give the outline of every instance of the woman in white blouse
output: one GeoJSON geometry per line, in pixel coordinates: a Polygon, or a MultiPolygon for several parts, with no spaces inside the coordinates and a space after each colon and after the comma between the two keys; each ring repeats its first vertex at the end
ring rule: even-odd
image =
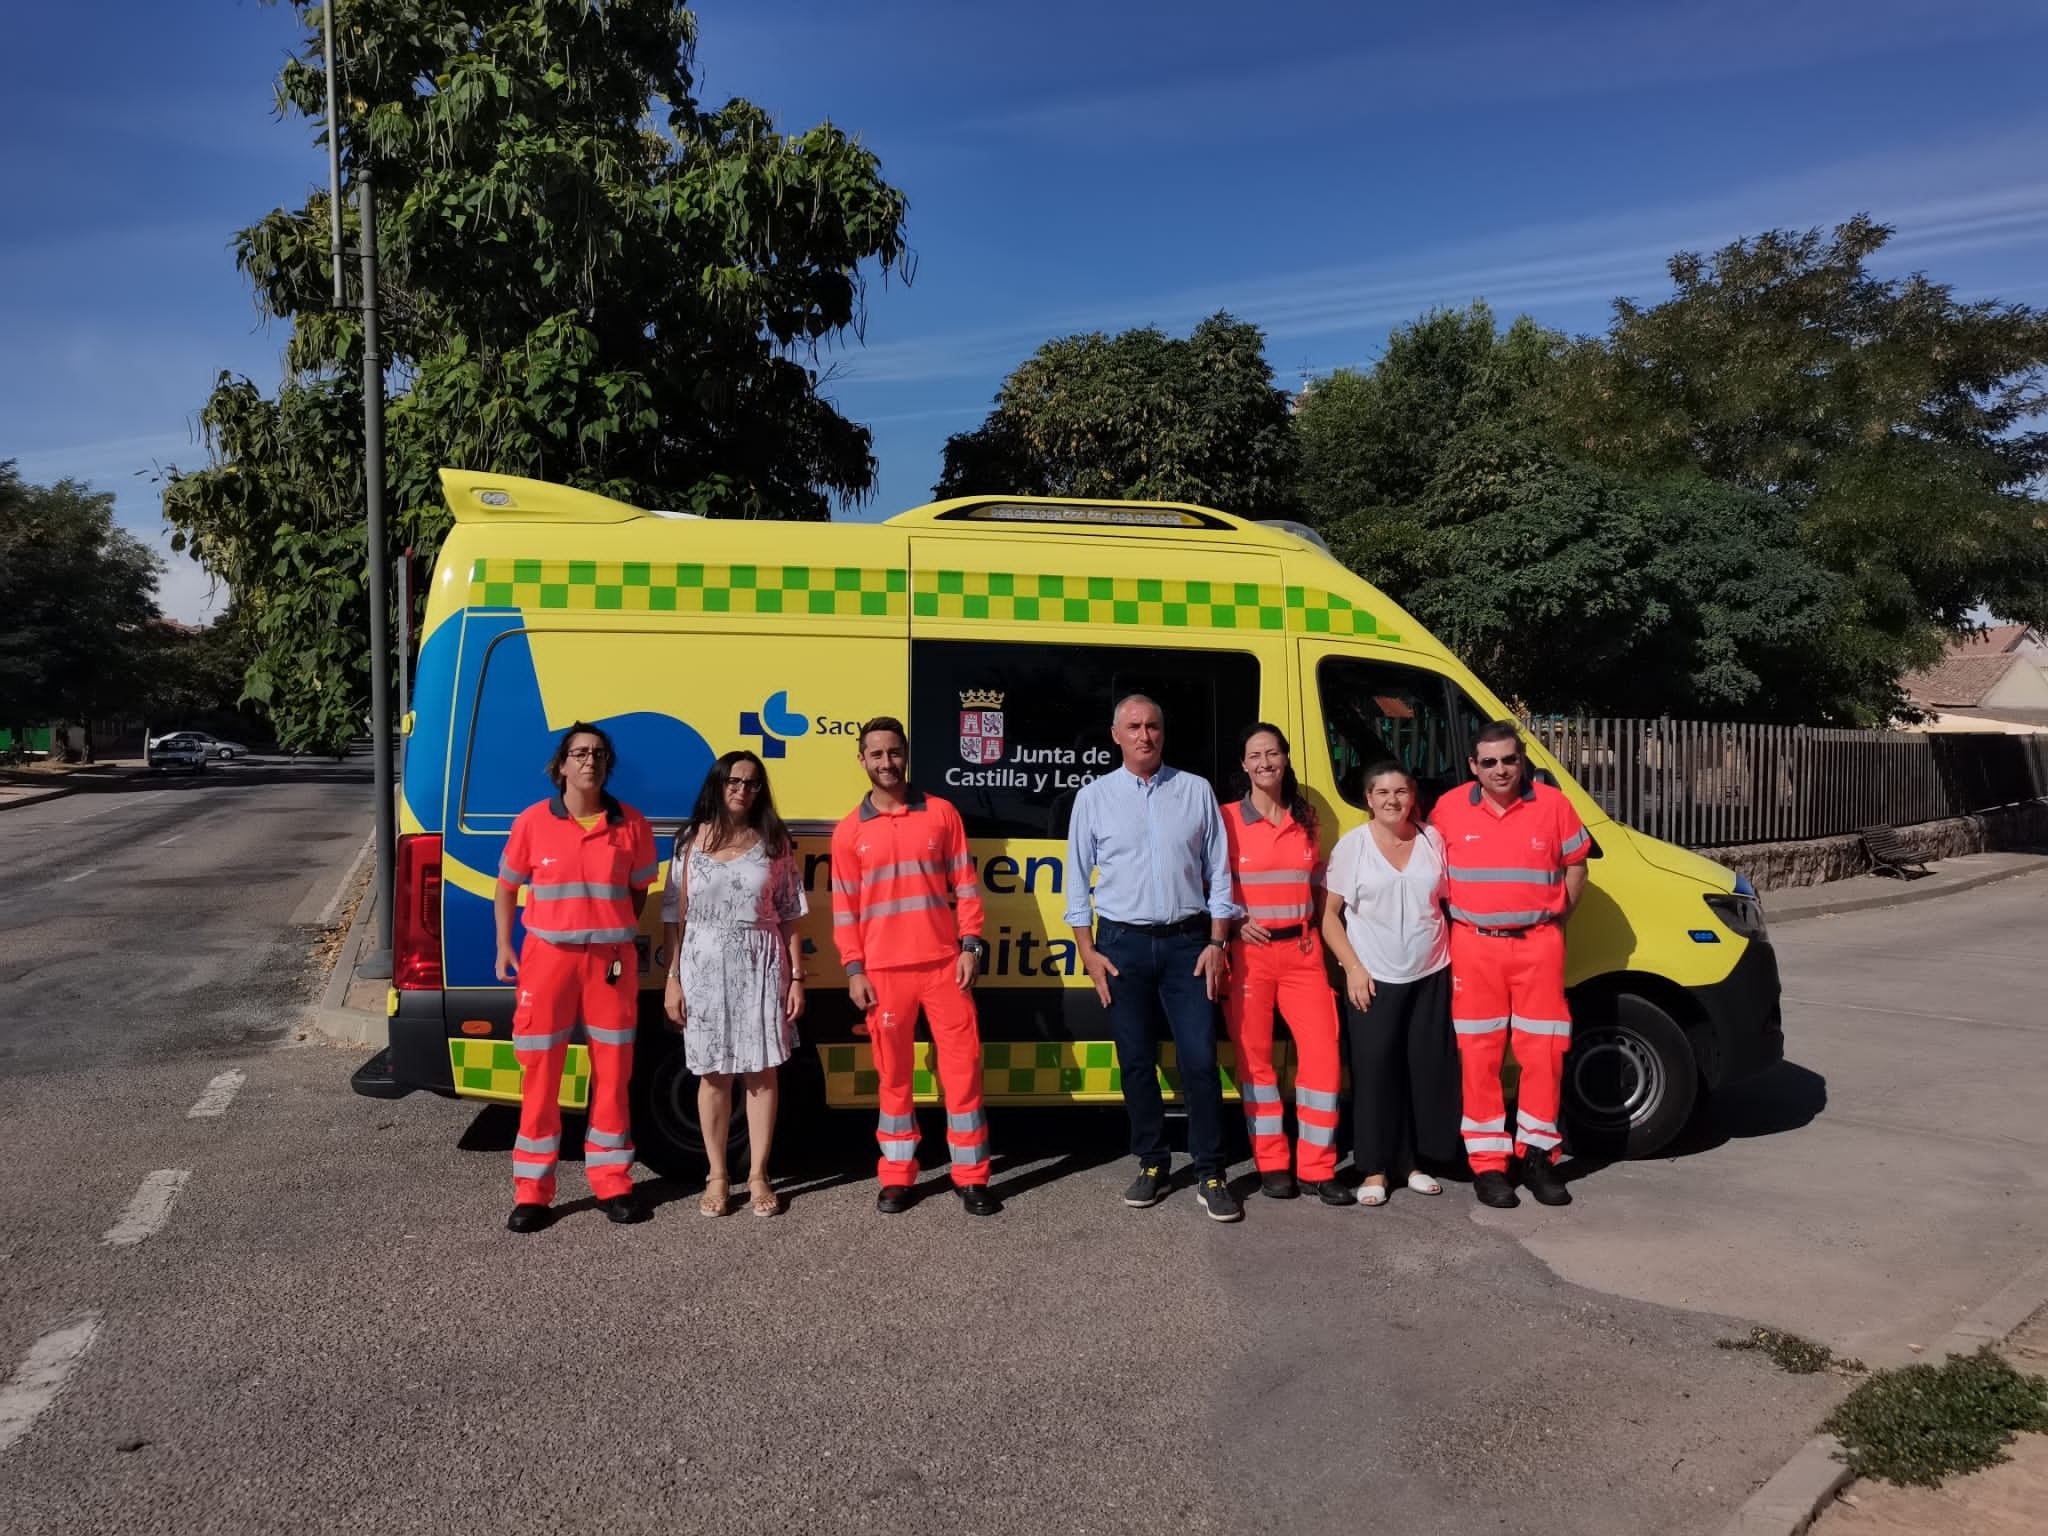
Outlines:
{"type": "Polygon", "coordinates": [[[1450,1016],[1451,989],[1447,927],[1441,904],[1445,880],[1442,836],[1418,817],[1415,781],[1403,766],[1391,760],[1369,767],[1364,779],[1369,821],[1341,837],[1329,859],[1323,917],[1325,945],[1343,967],[1351,1063],[1354,1167],[1366,1178],[1358,1197],[1365,1206],[1385,1204],[1391,1177],[1420,1194],[1439,1194],[1442,1186],[1416,1163],[1451,1164],[1459,1154],[1460,1070],[1450,1016]]]}

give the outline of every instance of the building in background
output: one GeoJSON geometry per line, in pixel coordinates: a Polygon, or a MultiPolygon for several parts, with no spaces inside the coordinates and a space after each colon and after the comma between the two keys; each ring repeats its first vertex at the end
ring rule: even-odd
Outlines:
{"type": "Polygon", "coordinates": [[[1991,627],[1971,637],[1952,640],[1941,663],[1901,679],[1909,696],[1930,717],[1918,729],[1944,731],[2048,731],[2048,638],[2030,626],[2014,624],[1991,627]]]}

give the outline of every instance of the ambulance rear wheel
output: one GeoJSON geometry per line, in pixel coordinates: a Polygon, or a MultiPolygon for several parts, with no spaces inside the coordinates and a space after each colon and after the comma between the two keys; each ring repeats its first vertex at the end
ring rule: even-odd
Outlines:
{"type": "MultiPolygon", "coordinates": [[[[666,1178],[702,1180],[706,1167],[704,1129],[698,1121],[698,1078],[688,1070],[683,1049],[672,1037],[657,1037],[662,1043],[653,1046],[654,1058],[635,1073],[634,1136],[639,1160],[666,1178]]],[[[743,1085],[735,1082],[734,1113],[725,1133],[728,1173],[744,1178],[749,1159],[743,1085]]],[[[641,1030],[642,1051],[648,1050],[650,1030],[641,1030]]]]}
{"type": "Polygon", "coordinates": [[[1670,1143],[1688,1122],[1699,1095],[1698,1067],[1684,1030],[1661,1006],[1640,994],[1620,992],[1573,1000],[1573,1041],[1564,1066],[1563,1094],[1569,1140],[1575,1154],[1608,1159],[1650,1157],[1670,1143]]]}

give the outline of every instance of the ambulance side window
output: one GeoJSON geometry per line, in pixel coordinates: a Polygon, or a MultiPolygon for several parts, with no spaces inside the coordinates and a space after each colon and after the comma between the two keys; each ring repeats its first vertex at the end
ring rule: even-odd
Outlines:
{"type": "Polygon", "coordinates": [[[1258,717],[1260,678],[1256,657],[1236,651],[914,639],[911,649],[911,777],[957,806],[971,837],[1065,839],[1075,793],[1083,783],[1116,767],[1121,759],[1108,734],[1114,701],[1135,691],[1159,701],[1167,721],[1166,762],[1206,778],[1225,795],[1236,764],[1236,735],[1258,717]]]}
{"type": "Polygon", "coordinates": [[[1334,781],[1341,796],[1355,806],[1364,807],[1363,771],[1375,762],[1389,758],[1400,761],[1417,780],[1424,813],[1440,794],[1466,780],[1469,737],[1485,719],[1457,687],[1437,673],[1373,659],[1333,655],[1318,662],[1316,680],[1334,781]]]}

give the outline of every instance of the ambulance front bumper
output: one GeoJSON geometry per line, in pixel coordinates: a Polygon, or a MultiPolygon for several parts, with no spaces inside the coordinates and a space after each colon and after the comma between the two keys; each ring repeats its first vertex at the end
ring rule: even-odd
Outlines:
{"type": "Polygon", "coordinates": [[[1758,1075],[1784,1059],[1785,1049],[1779,973],[1774,949],[1767,939],[1751,939],[1728,977],[1721,982],[1692,989],[1704,1017],[1705,1038],[1696,1052],[1705,1081],[1714,1089],[1758,1075]]]}

